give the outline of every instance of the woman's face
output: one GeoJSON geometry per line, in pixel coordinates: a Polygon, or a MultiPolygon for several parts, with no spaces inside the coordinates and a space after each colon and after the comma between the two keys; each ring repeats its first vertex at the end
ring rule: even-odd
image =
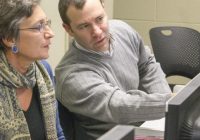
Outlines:
{"type": "Polygon", "coordinates": [[[23,19],[23,20],[20,25],[19,30],[19,38],[16,42],[17,47],[19,50],[19,52],[15,54],[17,58],[18,59],[23,61],[23,60],[32,62],[36,60],[44,59],[48,58],[49,54],[48,53],[50,45],[50,40],[54,35],[52,31],[48,25],[49,22],[44,12],[39,5],[33,8],[33,13],[30,17],[23,19]]]}

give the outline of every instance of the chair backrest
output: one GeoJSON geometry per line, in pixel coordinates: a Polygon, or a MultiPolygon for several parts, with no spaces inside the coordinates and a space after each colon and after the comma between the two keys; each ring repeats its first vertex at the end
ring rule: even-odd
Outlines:
{"type": "Polygon", "coordinates": [[[87,135],[83,129],[84,128],[81,128],[79,124],[76,120],[75,118],[76,118],[74,114],[71,112],[64,106],[58,101],[58,110],[60,119],[60,123],[62,127],[64,134],[67,140],[88,140],[90,139],[88,135],[87,135]]]}
{"type": "Polygon", "coordinates": [[[75,138],[75,130],[74,121],[74,117],[72,113],[58,101],[58,110],[59,114],[60,122],[61,125],[65,136],[67,140],[74,140],[75,138]]]}
{"type": "Polygon", "coordinates": [[[197,75],[200,71],[200,33],[197,31],[193,29],[185,27],[170,26],[166,26],[164,27],[157,27],[150,29],[149,33],[152,46],[154,54],[156,59],[160,64],[162,68],[166,75],[166,77],[176,75],[183,76],[191,79],[197,75]]]}

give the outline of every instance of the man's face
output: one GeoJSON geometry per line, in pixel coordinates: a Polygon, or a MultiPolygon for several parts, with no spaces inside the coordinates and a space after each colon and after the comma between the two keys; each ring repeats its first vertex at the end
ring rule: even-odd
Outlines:
{"type": "Polygon", "coordinates": [[[72,5],[68,8],[67,14],[71,22],[70,21],[70,26],[68,25],[64,25],[65,30],[72,36],[76,39],[77,42],[85,48],[89,50],[100,51],[104,51],[108,50],[109,46],[109,42],[108,25],[107,16],[103,7],[99,0],[87,0],[83,8],[84,9],[77,9],[72,5]]]}

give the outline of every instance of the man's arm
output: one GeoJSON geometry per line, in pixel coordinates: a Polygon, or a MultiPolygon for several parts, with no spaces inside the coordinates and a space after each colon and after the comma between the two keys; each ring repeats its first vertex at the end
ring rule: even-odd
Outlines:
{"type": "Polygon", "coordinates": [[[171,95],[170,94],[160,94],[162,93],[148,94],[140,90],[135,90],[123,91],[118,87],[106,82],[101,76],[93,71],[90,71],[78,69],[68,76],[64,78],[63,83],[58,88],[63,89],[57,92],[57,97],[59,101],[71,111],[86,116],[91,117],[95,119],[107,122],[124,123],[129,123],[133,122],[151,120],[160,118],[164,116],[165,103],[171,95]]]}

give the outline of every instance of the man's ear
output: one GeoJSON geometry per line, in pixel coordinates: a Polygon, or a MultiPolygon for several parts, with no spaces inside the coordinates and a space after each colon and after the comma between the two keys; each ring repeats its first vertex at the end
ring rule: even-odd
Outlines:
{"type": "Polygon", "coordinates": [[[63,23],[62,25],[65,30],[69,35],[73,37],[73,32],[70,26],[70,25],[63,23]]]}

